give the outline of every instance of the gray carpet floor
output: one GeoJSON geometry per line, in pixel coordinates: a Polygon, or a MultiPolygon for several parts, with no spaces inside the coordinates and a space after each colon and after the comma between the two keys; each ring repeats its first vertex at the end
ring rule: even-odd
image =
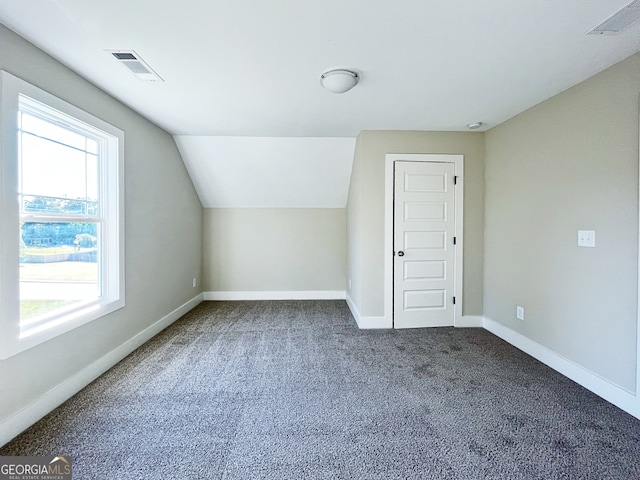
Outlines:
{"type": "Polygon", "coordinates": [[[205,302],[136,351],[31,428],[0,449],[0,455],[70,455],[76,479],[599,479],[640,479],[640,422],[484,330],[443,328],[407,330],[359,331],[344,301],[283,301],[279,302],[205,302]]]}

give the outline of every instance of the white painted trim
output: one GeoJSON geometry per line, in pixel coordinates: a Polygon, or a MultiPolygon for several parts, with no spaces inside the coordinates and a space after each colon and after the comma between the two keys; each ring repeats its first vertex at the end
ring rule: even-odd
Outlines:
{"type": "Polygon", "coordinates": [[[636,395],[612,383],[592,372],[515,331],[489,318],[484,317],[483,325],[485,329],[572,380],[637,418],[640,418],[640,410],[636,395]]]}
{"type": "Polygon", "coordinates": [[[360,314],[348,292],[347,292],[345,296],[345,299],[349,309],[350,309],[352,315],[356,321],[357,324],[360,325],[360,314]]]}
{"type": "Polygon", "coordinates": [[[66,129],[87,137],[95,138],[100,152],[97,165],[100,213],[83,218],[64,217],[41,214],[33,216],[27,221],[72,221],[101,222],[100,233],[101,256],[100,279],[101,295],[80,303],[76,306],[50,312],[37,322],[21,324],[19,312],[19,235],[3,234],[0,239],[0,359],[5,359],[125,307],[124,210],[124,131],[5,71],[0,71],[0,126],[0,148],[0,168],[2,175],[0,190],[0,232],[18,232],[20,223],[26,219],[20,214],[18,202],[19,154],[16,117],[20,111],[28,112],[54,124],[63,123],[66,129]]]}
{"type": "Polygon", "coordinates": [[[33,424],[74,395],[143,344],[202,302],[203,294],[199,294],[105,355],[54,387],[43,395],[0,423],[0,446],[5,444],[17,435],[33,424]]]}
{"type": "Polygon", "coordinates": [[[384,243],[384,315],[389,325],[393,328],[393,309],[394,305],[393,290],[393,275],[393,247],[394,227],[393,223],[394,201],[394,159],[387,155],[385,156],[385,192],[384,243]]]}
{"type": "Polygon", "coordinates": [[[204,292],[204,301],[229,301],[252,300],[341,300],[345,299],[346,292],[342,290],[332,290],[328,291],[212,291],[204,292]]]}
{"type": "Polygon", "coordinates": [[[358,325],[359,329],[388,329],[393,328],[388,324],[388,320],[384,317],[380,316],[376,317],[372,316],[361,316],[358,325]]]}
{"type": "Polygon", "coordinates": [[[463,228],[464,206],[464,156],[448,154],[385,154],[385,196],[384,253],[384,313],[386,322],[393,325],[393,237],[394,165],[394,161],[432,162],[453,163],[455,167],[455,173],[459,182],[455,191],[455,202],[456,206],[455,219],[455,235],[457,239],[457,245],[455,251],[455,290],[454,295],[460,299],[454,306],[454,326],[464,323],[462,315],[463,293],[464,236],[463,228]]]}
{"type": "Polygon", "coordinates": [[[455,323],[454,327],[459,328],[483,328],[484,317],[482,316],[464,315],[459,321],[455,323]]]}
{"type": "Polygon", "coordinates": [[[391,329],[392,325],[386,317],[361,316],[351,298],[347,293],[345,299],[350,310],[357,324],[360,329],[391,329]]]}
{"type": "MultiPolygon", "coordinates": [[[[638,241],[638,263],[637,267],[638,283],[637,308],[636,346],[637,350],[636,361],[636,387],[635,391],[636,401],[636,412],[640,412],[640,241],[638,241]]],[[[639,131],[640,133],[640,96],[638,99],[639,131]]],[[[638,212],[640,217],[640,193],[639,196],[638,212]]],[[[640,162],[640,141],[639,143],[639,164],[640,162]]],[[[637,237],[640,240],[640,230],[637,237]]],[[[640,178],[639,180],[639,192],[640,190],[640,178]]],[[[638,225],[640,229],[640,220],[638,225]]]]}

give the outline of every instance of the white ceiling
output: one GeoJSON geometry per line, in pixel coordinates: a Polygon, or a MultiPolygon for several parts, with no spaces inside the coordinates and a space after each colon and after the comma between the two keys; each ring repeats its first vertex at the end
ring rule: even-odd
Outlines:
{"type": "MultiPolygon", "coordinates": [[[[586,32],[626,5],[631,0],[384,0],[230,0],[106,0],[0,0],[0,22],[13,30],[174,135],[270,137],[354,137],[363,129],[463,130],[469,122],[482,121],[487,129],[562,91],[640,50],[640,21],[617,36],[586,36],[586,32]],[[361,82],[349,92],[338,96],[322,89],[318,81],[323,70],[346,66],[361,73],[361,82]],[[153,83],[140,81],[104,50],[108,49],[134,50],[166,81],[153,83]]],[[[220,157],[229,155],[216,140],[207,155],[184,148],[185,163],[220,162],[220,157]]],[[[282,173],[287,163],[271,158],[273,175],[282,173]]],[[[210,175],[222,175],[225,171],[212,169],[210,175]]],[[[277,184],[274,175],[262,180],[277,184]]],[[[304,203],[299,197],[290,206],[304,203]]]]}
{"type": "Polygon", "coordinates": [[[462,130],[470,122],[481,120],[491,127],[640,50],[640,23],[619,36],[588,36],[584,33],[627,4],[631,0],[393,0],[230,0],[120,0],[98,1],[76,0],[0,0],[1,22],[173,134],[255,136],[355,136],[364,129],[462,130]],[[104,49],[134,49],[166,82],[162,83],[141,82],[113,59],[104,49]],[[334,95],[319,86],[319,74],[332,67],[352,67],[362,73],[362,82],[348,94],[334,95]]]}

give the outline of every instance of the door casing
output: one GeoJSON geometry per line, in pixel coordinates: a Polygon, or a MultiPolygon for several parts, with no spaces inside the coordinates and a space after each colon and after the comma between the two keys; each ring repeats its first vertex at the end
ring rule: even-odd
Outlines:
{"type": "Polygon", "coordinates": [[[454,326],[462,326],[463,276],[464,235],[463,228],[464,202],[464,155],[436,154],[386,154],[385,163],[385,219],[384,260],[384,273],[385,277],[384,286],[385,324],[387,328],[393,328],[393,236],[394,230],[393,213],[394,191],[394,162],[399,161],[453,163],[455,167],[455,173],[457,180],[455,195],[455,234],[457,238],[454,259],[454,270],[455,280],[454,285],[456,301],[454,308],[454,326]]]}

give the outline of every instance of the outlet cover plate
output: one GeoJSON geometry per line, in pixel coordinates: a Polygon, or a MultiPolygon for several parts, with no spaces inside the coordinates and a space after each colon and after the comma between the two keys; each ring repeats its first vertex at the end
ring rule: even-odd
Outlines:
{"type": "Polygon", "coordinates": [[[595,247],[595,230],[578,230],[578,246],[585,247],[595,247]]]}

